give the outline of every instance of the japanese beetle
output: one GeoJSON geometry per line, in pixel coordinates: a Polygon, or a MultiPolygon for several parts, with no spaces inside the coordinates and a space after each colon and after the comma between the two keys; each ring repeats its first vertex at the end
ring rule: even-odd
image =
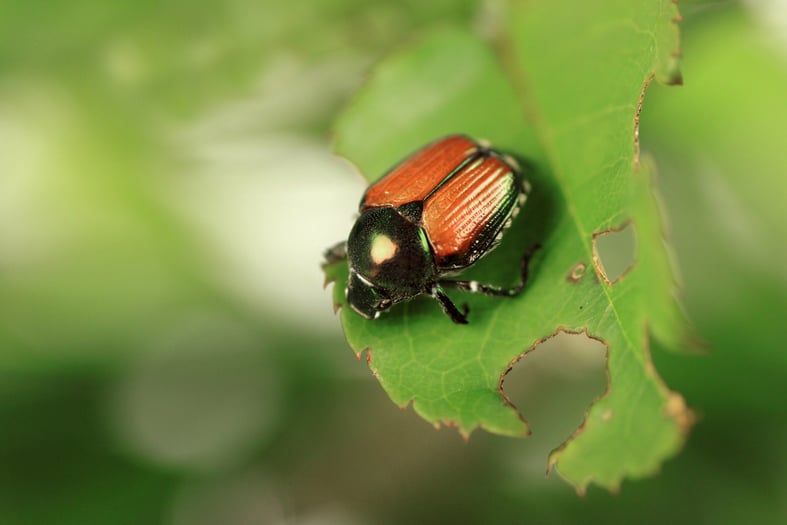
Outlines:
{"type": "Polygon", "coordinates": [[[347,257],[349,264],[348,286],[345,291],[348,305],[365,319],[375,319],[394,304],[422,294],[429,294],[437,300],[446,314],[456,323],[467,324],[467,305],[460,311],[443,290],[455,289],[495,296],[514,297],[520,294],[526,282],[529,259],[537,245],[528,250],[521,262],[521,282],[510,289],[471,281],[451,280],[446,278],[472,265],[495,247],[528,195],[530,188],[515,160],[463,135],[452,135],[428,144],[404,160],[366,190],[360,202],[358,218],[347,239],[325,252],[326,265],[347,257]]]}

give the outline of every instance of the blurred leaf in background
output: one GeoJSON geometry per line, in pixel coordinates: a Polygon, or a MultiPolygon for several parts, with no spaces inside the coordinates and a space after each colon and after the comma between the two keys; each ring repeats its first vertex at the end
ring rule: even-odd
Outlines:
{"type": "Polygon", "coordinates": [[[436,432],[408,412],[395,410],[367,370],[348,353],[319,271],[320,251],[346,233],[364,183],[346,163],[330,155],[329,125],[376,61],[437,26],[481,27],[498,2],[370,2],[366,1],[57,3],[10,1],[0,3],[0,523],[336,523],[467,522],[506,523],[523,519],[556,523],[602,521],[741,523],[785,521],[787,482],[787,423],[783,418],[785,338],[780,328],[785,309],[783,121],[787,120],[784,27],[776,25],[779,3],[686,3],[682,8],[685,87],[650,90],[643,110],[641,140],[656,159],[688,310],[709,345],[708,355],[686,358],[655,351],[654,358],[669,385],[682,392],[701,417],[685,451],[653,479],[625,484],[617,497],[594,489],[582,500],[558,480],[543,477],[543,457],[580,423],[583,410],[604,385],[603,364],[565,341],[521,363],[506,390],[529,416],[535,435],[528,441],[478,435],[466,445],[452,433],[436,432]]]}

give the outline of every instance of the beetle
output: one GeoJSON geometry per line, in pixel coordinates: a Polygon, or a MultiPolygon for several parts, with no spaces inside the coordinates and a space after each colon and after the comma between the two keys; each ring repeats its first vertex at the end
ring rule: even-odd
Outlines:
{"type": "Polygon", "coordinates": [[[348,304],[359,315],[367,319],[376,319],[393,305],[422,294],[428,294],[437,300],[445,313],[456,323],[466,324],[469,309],[465,303],[461,312],[445,293],[445,289],[455,289],[494,296],[515,297],[521,293],[527,280],[529,262],[538,244],[527,250],[520,263],[521,280],[515,287],[504,288],[475,281],[452,280],[447,278],[471,266],[497,246],[530,192],[530,185],[514,159],[493,149],[487,144],[462,135],[451,135],[432,142],[415,152],[366,189],[359,206],[359,215],[347,239],[325,252],[324,267],[346,257],[349,264],[349,277],[345,293],[348,304]]]}

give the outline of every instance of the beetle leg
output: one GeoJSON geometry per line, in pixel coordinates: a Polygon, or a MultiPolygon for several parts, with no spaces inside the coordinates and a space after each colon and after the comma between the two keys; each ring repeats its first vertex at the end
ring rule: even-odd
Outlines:
{"type": "Polygon", "coordinates": [[[535,252],[540,248],[540,244],[534,244],[524,254],[521,261],[521,280],[516,286],[509,288],[504,288],[492,285],[484,284],[474,281],[440,281],[439,284],[445,287],[457,289],[474,293],[481,293],[485,295],[508,297],[516,297],[521,293],[528,279],[529,268],[529,264],[535,252]]]}
{"type": "Polygon", "coordinates": [[[443,310],[452,320],[454,322],[458,324],[468,324],[467,316],[469,309],[465,303],[463,306],[464,313],[460,312],[456,306],[437,284],[434,284],[429,292],[440,304],[443,310]]]}
{"type": "Polygon", "coordinates": [[[335,263],[346,259],[347,255],[347,245],[346,240],[338,243],[324,252],[324,261],[321,266],[324,268],[335,263]]]}

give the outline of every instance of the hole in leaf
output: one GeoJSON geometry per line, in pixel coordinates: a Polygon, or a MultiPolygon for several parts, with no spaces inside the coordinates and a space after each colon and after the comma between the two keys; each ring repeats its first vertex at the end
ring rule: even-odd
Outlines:
{"type": "Polygon", "coordinates": [[[516,363],[503,380],[505,393],[527,420],[532,432],[524,448],[521,443],[506,451],[506,463],[516,470],[512,475],[518,476],[530,474],[543,477],[548,454],[572,435],[583,422],[587,411],[594,400],[603,395],[607,387],[606,362],[606,345],[584,333],[569,333],[561,330],[537,346],[516,363]]]}
{"type": "Polygon", "coordinates": [[[626,223],[621,227],[594,234],[593,241],[594,263],[600,275],[607,284],[613,284],[629,271],[635,262],[636,254],[636,232],[632,223],[626,223]]]}

